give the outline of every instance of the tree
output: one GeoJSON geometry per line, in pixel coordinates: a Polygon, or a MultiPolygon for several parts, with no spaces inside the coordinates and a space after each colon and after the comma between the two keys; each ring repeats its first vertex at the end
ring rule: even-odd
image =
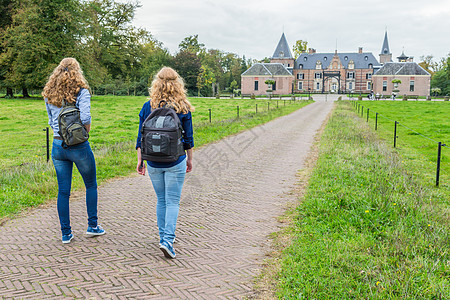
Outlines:
{"type": "Polygon", "coordinates": [[[438,88],[440,89],[442,94],[445,95],[449,95],[450,93],[450,54],[445,58],[441,59],[441,69],[435,73],[432,77],[431,82],[431,87],[434,88],[438,88]]]}
{"type": "Polygon", "coordinates": [[[129,77],[132,78],[137,78],[140,74],[142,59],[148,52],[145,45],[150,45],[150,49],[159,43],[157,42],[147,30],[135,28],[131,25],[136,9],[141,6],[137,3],[127,2],[123,3],[112,0],[90,0],[84,7],[84,13],[87,17],[84,26],[86,29],[83,33],[84,47],[86,55],[85,59],[92,67],[85,73],[94,86],[106,81],[109,75],[112,80],[129,77]]]}
{"type": "Polygon", "coordinates": [[[17,14],[12,16],[12,24],[4,32],[1,47],[6,50],[0,54],[0,66],[6,70],[3,83],[6,86],[23,88],[23,93],[26,98],[28,88],[43,87],[50,73],[64,56],[71,56],[75,57],[78,52],[77,41],[80,36],[79,25],[80,16],[79,11],[80,3],[76,0],[59,1],[45,0],[29,0],[19,6],[17,14]]]}
{"type": "Polygon", "coordinates": [[[212,84],[216,82],[215,76],[211,69],[207,66],[201,66],[200,71],[197,78],[197,87],[198,91],[202,93],[202,95],[212,95],[213,91],[212,88],[212,84]],[[211,91],[212,93],[209,92],[211,91]]]}
{"type": "MultiPolygon", "coordinates": [[[[12,16],[15,10],[15,3],[11,0],[0,0],[0,15],[2,16],[0,19],[0,41],[1,41],[6,30],[12,23],[12,16]]],[[[0,65],[0,86],[6,87],[7,92],[5,97],[13,97],[13,89],[9,86],[4,86],[3,82],[8,69],[4,66],[0,65]]],[[[0,54],[4,52],[5,49],[0,42],[0,54]]]]}
{"type": "Polygon", "coordinates": [[[230,89],[232,97],[234,97],[235,91],[238,86],[238,84],[234,79],[230,84],[230,89]]]}
{"type": "Polygon", "coordinates": [[[438,63],[434,62],[433,59],[433,55],[428,55],[426,56],[421,56],[420,58],[421,62],[418,63],[422,68],[432,75],[437,71],[438,67],[438,63]]]}
{"type": "Polygon", "coordinates": [[[200,72],[201,64],[200,60],[194,53],[186,51],[180,51],[175,57],[173,61],[173,66],[180,76],[184,79],[186,88],[193,94],[196,89],[197,85],[197,77],[200,72]]]}
{"type": "Polygon", "coordinates": [[[301,54],[302,53],[306,52],[307,48],[307,41],[299,40],[297,40],[293,47],[293,51],[295,59],[297,59],[301,54]]]}
{"type": "Polygon", "coordinates": [[[198,38],[198,34],[194,35],[192,35],[185,38],[183,40],[179,45],[179,50],[194,53],[195,55],[199,55],[200,53],[205,51],[204,47],[205,45],[201,43],[199,43],[198,38]]]}

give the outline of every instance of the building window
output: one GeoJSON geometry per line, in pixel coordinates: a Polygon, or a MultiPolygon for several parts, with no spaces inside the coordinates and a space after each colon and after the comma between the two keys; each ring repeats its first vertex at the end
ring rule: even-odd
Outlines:
{"type": "Polygon", "coordinates": [[[307,57],[305,55],[304,60],[305,61],[307,61],[307,57]]]}
{"type": "Polygon", "coordinates": [[[370,73],[366,73],[366,79],[371,79],[372,78],[372,74],[370,73]]]}
{"type": "Polygon", "coordinates": [[[287,66],[290,67],[290,66],[289,62],[287,66]]]}
{"type": "Polygon", "coordinates": [[[313,78],[317,79],[321,79],[322,77],[322,73],[315,73],[315,77],[313,78]]]}
{"type": "Polygon", "coordinates": [[[345,56],[344,59],[346,62],[348,60],[348,56],[345,56]]]}
{"type": "Polygon", "coordinates": [[[369,63],[371,64],[368,64],[368,68],[371,69],[373,68],[373,64],[369,63]]]}
{"type": "Polygon", "coordinates": [[[299,69],[303,69],[303,65],[301,64],[299,64],[299,69]]]}
{"type": "Polygon", "coordinates": [[[320,90],[320,84],[318,81],[316,84],[316,90],[320,90]]]}
{"type": "Polygon", "coordinates": [[[302,90],[303,88],[303,82],[298,82],[298,90],[302,90]]]}
{"type": "Polygon", "coordinates": [[[350,60],[348,65],[348,69],[354,69],[354,61],[352,60],[350,60]]]}
{"type": "Polygon", "coordinates": [[[326,61],[327,61],[327,57],[324,57],[323,60],[326,61]]]}
{"type": "Polygon", "coordinates": [[[347,74],[347,78],[350,79],[351,79],[355,78],[354,73],[355,72],[348,72],[347,74]]]}
{"type": "Polygon", "coordinates": [[[413,92],[414,90],[414,81],[410,81],[410,91],[413,92]]]}
{"type": "Polygon", "coordinates": [[[297,79],[302,80],[304,79],[304,74],[302,73],[297,73],[297,79]]]}
{"type": "Polygon", "coordinates": [[[256,81],[254,83],[254,90],[257,91],[259,86],[258,87],[259,83],[260,82],[256,81]]]}
{"type": "Polygon", "coordinates": [[[333,92],[335,92],[337,89],[337,85],[338,84],[334,83],[333,82],[332,87],[333,92]]]}
{"type": "Polygon", "coordinates": [[[276,81],[272,86],[272,90],[275,91],[276,89],[276,81]]]}
{"type": "Polygon", "coordinates": [[[367,90],[371,90],[371,82],[367,82],[367,90]]]}
{"type": "Polygon", "coordinates": [[[349,86],[348,84],[349,88],[349,90],[352,90],[353,88],[352,82],[349,82],[349,86]]]}
{"type": "Polygon", "coordinates": [[[387,81],[383,81],[383,89],[381,90],[386,91],[387,91],[387,81]]]}
{"type": "Polygon", "coordinates": [[[368,60],[368,56],[366,56],[363,58],[367,61],[368,60]]]}
{"type": "Polygon", "coordinates": [[[317,61],[316,64],[316,69],[321,69],[322,67],[322,63],[319,61],[317,61]]]}

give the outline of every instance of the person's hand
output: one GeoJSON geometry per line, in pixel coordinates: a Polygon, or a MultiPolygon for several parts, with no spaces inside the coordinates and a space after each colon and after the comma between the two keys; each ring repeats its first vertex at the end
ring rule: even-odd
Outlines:
{"type": "Polygon", "coordinates": [[[136,169],[138,174],[143,175],[145,175],[146,171],[145,173],[145,168],[144,164],[142,160],[138,160],[137,167],[136,169]]]}
{"type": "Polygon", "coordinates": [[[186,163],[187,167],[186,172],[187,173],[191,172],[193,167],[192,159],[187,159],[186,163]]]}

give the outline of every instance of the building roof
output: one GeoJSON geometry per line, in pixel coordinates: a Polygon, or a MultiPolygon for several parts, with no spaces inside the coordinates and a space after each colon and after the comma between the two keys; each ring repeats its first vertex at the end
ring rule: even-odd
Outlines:
{"type": "Polygon", "coordinates": [[[414,62],[387,62],[373,75],[431,75],[416,63],[414,62]]]}
{"type": "Polygon", "coordinates": [[[283,64],[279,63],[256,63],[243,73],[242,72],[241,76],[292,76],[292,74],[283,64]]]}
{"type": "Polygon", "coordinates": [[[289,48],[284,32],[283,33],[272,57],[273,58],[292,58],[293,60],[293,57],[289,48]]]}
{"type": "MultiPolygon", "coordinates": [[[[335,54],[336,53],[302,53],[295,62],[294,67],[295,69],[299,69],[301,64],[303,69],[316,69],[316,64],[319,60],[322,64],[322,68],[328,68],[335,54]]],[[[354,69],[365,69],[369,68],[370,63],[374,69],[380,65],[373,55],[372,53],[338,53],[339,59],[346,69],[350,61],[354,61],[354,69]]]]}
{"type": "Polygon", "coordinates": [[[381,52],[380,54],[382,55],[391,54],[389,48],[387,33],[387,30],[385,33],[384,41],[382,47],[381,52]]]}

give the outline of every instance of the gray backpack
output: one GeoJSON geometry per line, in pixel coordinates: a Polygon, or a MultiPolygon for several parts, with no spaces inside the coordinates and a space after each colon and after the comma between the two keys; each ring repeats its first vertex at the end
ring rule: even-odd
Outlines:
{"type": "Polygon", "coordinates": [[[63,100],[63,105],[58,116],[58,121],[59,129],[58,133],[63,140],[63,146],[71,146],[79,144],[84,142],[88,140],[89,135],[85,127],[82,123],[80,117],[80,112],[74,103],[67,102],[64,98],[63,100]]]}

